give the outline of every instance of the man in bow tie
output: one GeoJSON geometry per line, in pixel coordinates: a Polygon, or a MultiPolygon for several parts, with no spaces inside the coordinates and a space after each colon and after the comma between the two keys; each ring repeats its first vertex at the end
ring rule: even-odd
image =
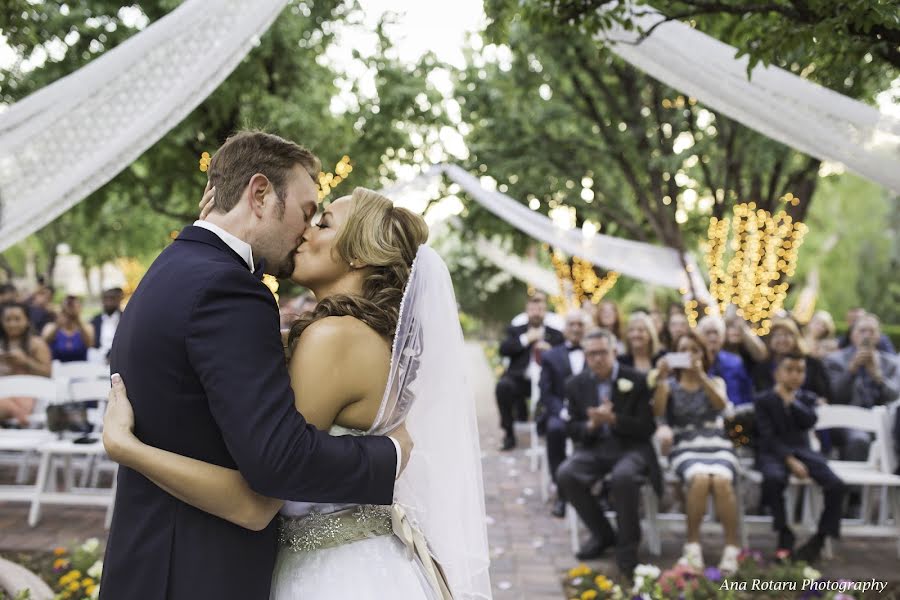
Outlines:
{"type": "MultiPolygon", "coordinates": [[[[581,342],[585,332],[589,317],[582,310],[573,310],[566,314],[564,333],[566,342],[543,353],[540,381],[539,414],[536,418],[539,433],[546,436],[547,457],[550,474],[555,483],[557,469],[565,458],[566,426],[561,414],[564,406],[565,384],[570,377],[580,374],[585,364],[584,352],[581,347],[581,342]]],[[[552,511],[553,516],[561,518],[565,515],[565,496],[560,490],[552,511]]]]}

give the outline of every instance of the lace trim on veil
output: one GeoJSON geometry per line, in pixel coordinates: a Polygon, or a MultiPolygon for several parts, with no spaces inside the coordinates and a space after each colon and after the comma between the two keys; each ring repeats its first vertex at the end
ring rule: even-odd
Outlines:
{"type": "Polygon", "coordinates": [[[410,274],[405,286],[398,313],[398,320],[396,325],[392,342],[391,353],[391,364],[389,370],[389,377],[388,384],[383,395],[378,411],[370,429],[366,433],[366,435],[372,435],[376,429],[380,427],[386,411],[390,395],[393,388],[392,384],[395,373],[395,369],[399,369],[399,363],[402,358],[402,354],[397,352],[399,335],[405,323],[404,319],[404,315],[410,290],[414,280],[421,254],[418,248],[417,252],[410,270],[410,274]]]}

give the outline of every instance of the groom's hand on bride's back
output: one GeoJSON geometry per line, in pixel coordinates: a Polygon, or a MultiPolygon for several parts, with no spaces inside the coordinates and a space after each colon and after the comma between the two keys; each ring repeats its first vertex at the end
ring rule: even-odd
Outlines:
{"type": "Polygon", "coordinates": [[[398,477],[407,466],[414,444],[406,428],[405,424],[402,424],[387,434],[387,436],[394,439],[400,446],[401,462],[398,471],[398,477]]]}

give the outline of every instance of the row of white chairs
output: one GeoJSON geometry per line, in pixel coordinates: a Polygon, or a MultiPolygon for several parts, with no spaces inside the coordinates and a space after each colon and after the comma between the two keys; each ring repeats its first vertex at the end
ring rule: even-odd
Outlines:
{"type": "MultiPolygon", "coordinates": [[[[825,405],[817,408],[816,431],[837,428],[851,428],[869,432],[873,438],[868,459],[864,461],[829,461],[829,465],[848,487],[862,487],[861,519],[845,519],[842,525],[842,535],[865,537],[886,537],[897,539],[897,551],[900,558],[900,476],[894,474],[897,464],[891,444],[891,428],[897,408],[896,402],[891,409],[881,406],[870,409],[844,405],[825,405]],[[878,512],[872,523],[873,503],[878,498],[878,512]]],[[[661,553],[661,529],[674,527],[683,528],[685,520],[684,513],[660,513],[658,500],[650,485],[642,485],[641,495],[644,506],[643,530],[648,549],[655,557],[661,553]]],[[[815,530],[817,516],[822,508],[822,497],[819,489],[810,478],[802,480],[791,476],[786,501],[788,506],[794,507],[799,493],[804,490],[800,522],[792,525],[809,530],[815,530]]],[[[539,440],[535,423],[530,421],[516,424],[516,433],[528,434],[530,443],[526,451],[531,470],[539,472],[540,497],[544,502],[548,501],[551,482],[544,444],[539,440]]],[[[752,468],[752,461],[744,459],[736,486],[741,520],[741,538],[743,546],[747,548],[748,530],[751,526],[770,527],[771,518],[744,514],[742,487],[748,484],[759,485],[763,476],[752,468]]],[[[569,504],[566,515],[572,550],[577,551],[579,544],[579,517],[569,504]]],[[[539,397],[538,381],[540,372],[539,367],[529,374],[532,384],[529,402],[532,416],[539,397]]],[[[677,477],[668,470],[667,460],[662,456],[660,460],[668,485],[679,483],[677,477]]],[[[570,440],[567,444],[567,454],[571,454],[572,446],[570,440]]],[[[828,544],[825,551],[827,556],[832,551],[828,544]]],[[[714,519],[710,518],[707,526],[714,525],[714,519]]],[[[715,512],[710,504],[709,516],[715,512]]],[[[811,439],[817,442],[811,431],[811,439]]]]}
{"type": "Polygon", "coordinates": [[[0,397],[31,397],[37,399],[28,429],[0,429],[0,462],[17,469],[15,484],[0,484],[0,501],[30,503],[28,522],[33,527],[39,522],[43,505],[97,506],[106,508],[106,527],[110,524],[114,500],[117,465],[106,458],[100,435],[103,412],[110,387],[108,366],[87,362],[53,364],[52,377],[18,376],[0,377],[0,397]],[[94,430],[91,434],[55,433],[47,430],[47,406],[96,401],[97,408],[87,408],[87,417],[94,430]],[[99,483],[103,472],[112,475],[112,488],[100,488],[99,483]],[[59,469],[63,469],[64,483],[61,489],[58,485],[59,469]],[[30,473],[37,468],[34,484],[27,484],[30,473]],[[80,480],[76,486],[75,471],[81,471],[80,480]]]}

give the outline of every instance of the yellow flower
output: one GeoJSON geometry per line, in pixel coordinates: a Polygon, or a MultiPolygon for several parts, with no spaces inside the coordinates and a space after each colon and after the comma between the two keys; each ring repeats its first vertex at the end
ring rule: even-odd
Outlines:
{"type": "Polygon", "coordinates": [[[97,585],[90,585],[85,588],[85,592],[88,596],[92,596],[94,593],[96,586],[97,585]]]}
{"type": "Polygon", "coordinates": [[[68,584],[67,589],[72,592],[78,592],[81,586],[80,586],[78,581],[72,581],[72,582],[68,584]]]}
{"type": "Polygon", "coordinates": [[[86,588],[95,584],[94,580],[89,577],[88,578],[84,578],[81,582],[82,587],[86,588]]]}
{"type": "Polygon", "coordinates": [[[62,569],[66,567],[69,563],[70,562],[66,559],[62,558],[59,558],[54,561],[53,566],[54,569],[62,569]]]}
{"type": "Polygon", "coordinates": [[[67,552],[68,551],[64,548],[62,547],[58,547],[53,550],[53,554],[56,556],[62,556],[66,554],[67,552]]]}
{"type": "Polygon", "coordinates": [[[585,590],[581,595],[581,600],[593,600],[597,598],[598,594],[596,590],[585,590]]]}

